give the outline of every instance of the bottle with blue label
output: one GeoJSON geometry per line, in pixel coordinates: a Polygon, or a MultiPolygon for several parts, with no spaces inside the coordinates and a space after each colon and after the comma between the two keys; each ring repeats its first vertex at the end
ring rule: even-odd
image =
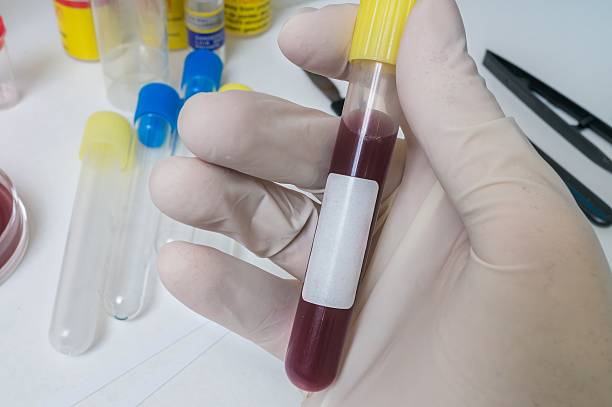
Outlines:
{"type": "Polygon", "coordinates": [[[185,21],[188,31],[188,35],[189,45],[195,49],[207,49],[213,51],[218,54],[221,59],[224,60],[225,39],[224,20],[224,0],[188,0],[185,4],[185,21]]]}

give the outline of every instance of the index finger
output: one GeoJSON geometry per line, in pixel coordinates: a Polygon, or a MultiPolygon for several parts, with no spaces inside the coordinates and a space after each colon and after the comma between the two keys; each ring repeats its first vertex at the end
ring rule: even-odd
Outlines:
{"type": "Polygon", "coordinates": [[[221,94],[201,93],[189,99],[182,110],[179,119],[179,134],[186,145],[196,156],[209,163],[232,169],[245,174],[276,182],[296,185],[305,188],[318,189],[323,186],[328,171],[339,122],[339,119],[317,110],[306,108],[273,96],[252,92],[236,92],[232,91],[221,94]]]}
{"type": "Polygon", "coordinates": [[[284,55],[293,63],[308,71],[339,79],[346,79],[348,75],[348,59],[357,9],[357,4],[326,5],[320,9],[311,9],[305,10],[289,19],[279,34],[278,43],[284,55]]]}

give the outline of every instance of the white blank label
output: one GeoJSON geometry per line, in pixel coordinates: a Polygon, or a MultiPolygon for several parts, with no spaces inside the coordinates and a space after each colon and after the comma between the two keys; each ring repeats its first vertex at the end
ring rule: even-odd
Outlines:
{"type": "Polygon", "coordinates": [[[324,196],[302,292],[303,299],[311,303],[337,309],[348,309],[353,306],[366,250],[369,232],[373,217],[378,189],[378,184],[374,181],[332,173],[328,175],[324,196]]]}

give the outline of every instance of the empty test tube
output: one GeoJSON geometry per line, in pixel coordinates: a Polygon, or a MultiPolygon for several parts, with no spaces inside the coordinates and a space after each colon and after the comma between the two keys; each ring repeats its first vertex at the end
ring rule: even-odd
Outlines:
{"type": "Polygon", "coordinates": [[[134,167],[132,172],[126,204],[123,210],[124,214],[123,222],[113,249],[111,264],[104,292],[104,305],[107,312],[116,319],[123,320],[134,317],[140,310],[144,302],[147,279],[154,254],[155,235],[160,217],[160,213],[151,200],[149,192],[149,178],[154,165],[162,158],[170,155],[175,139],[176,120],[181,103],[178,95],[174,89],[164,84],[155,83],[146,85],[141,89],[134,119],[136,127],[137,139],[134,149],[134,167]]]}
{"type": "MultiPolygon", "coordinates": [[[[193,51],[186,56],[184,66],[181,89],[185,100],[198,93],[203,92],[214,92],[219,89],[223,66],[221,59],[214,53],[206,49],[202,49],[193,51]]],[[[163,245],[172,241],[185,241],[190,242],[194,240],[195,229],[191,226],[180,223],[162,213],[157,232],[156,245],[157,251],[163,245]]],[[[181,156],[192,156],[191,152],[189,151],[179,138],[176,139],[174,155],[181,156]]]]}
{"type": "Polygon", "coordinates": [[[115,232],[118,226],[120,206],[120,197],[124,196],[131,166],[130,153],[133,140],[131,127],[128,121],[118,114],[109,112],[99,112],[92,115],[87,122],[80,150],[82,164],[64,255],[49,334],[49,339],[53,347],[59,352],[70,355],[78,355],[87,350],[94,341],[100,301],[100,295],[115,232]]]}
{"type": "MultiPolygon", "coordinates": [[[[249,92],[253,90],[249,87],[240,83],[227,83],[222,86],[219,90],[221,93],[229,91],[244,91],[249,92]]],[[[229,247],[227,250],[228,254],[238,258],[242,258],[243,249],[241,245],[240,245],[234,240],[228,237],[229,243],[229,247]]]]}

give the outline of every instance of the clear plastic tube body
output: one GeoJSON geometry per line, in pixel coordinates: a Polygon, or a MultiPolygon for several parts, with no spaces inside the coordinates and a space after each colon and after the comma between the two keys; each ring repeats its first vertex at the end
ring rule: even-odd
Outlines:
{"type": "Polygon", "coordinates": [[[0,109],[5,109],[14,106],[19,100],[19,94],[13,72],[11,63],[5,41],[5,36],[0,34],[0,109]]]}
{"type": "Polygon", "coordinates": [[[147,280],[154,257],[155,236],[161,214],[152,202],[149,192],[149,179],[153,168],[160,159],[170,155],[173,140],[172,127],[163,117],[153,114],[145,114],[136,123],[139,140],[136,144],[134,155],[134,166],[129,184],[129,190],[123,212],[123,222],[113,249],[111,264],[104,290],[104,306],[108,314],[119,320],[125,320],[136,316],[143,306],[146,293],[147,280]]]}
{"type": "Polygon", "coordinates": [[[351,317],[359,281],[368,261],[368,252],[382,191],[398,130],[399,104],[397,98],[394,66],[374,61],[356,60],[351,63],[350,85],[332,158],[320,215],[301,296],[294,321],[284,366],[289,378],[297,386],[306,391],[319,391],[330,385],[336,377],[351,317]]]}
{"type": "Polygon", "coordinates": [[[185,0],[185,21],[187,28],[189,45],[195,49],[208,49],[215,52],[223,62],[225,59],[225,33],[224,4],[224,0],[185,0]]]}
{"type": "Polygon", "coordinates": [[[212,92],[217,91],[217,87],[213,80],[203,75],[192,77],[186,85],[182,87],[182,91],[184,96],[185,101],[195,94],[203,92],[212,92]]]}
{"type": "MultiPolygon", "coordinates": [[[[164,245],[173,241],[179,241],[194,242],[196,231],[194,227],[184,224],[173,219],[162,213],[156,236],[156,252],[164,245]]],[[[188,80],[184,80],[181,89],[185,102],[195,94],[203,92],[214,92],[218,90],[218,83],[208,75],[203,74],[190,76],[188,80]]],[[[191,157],[195,156],[191,152],[185,145],[180,138],[176,138],[173,156],[191,157]]],[[[196,53],[201,53],[205,51],[192,51],[185,61],[184,74],[195,61],[188,59],[196,53]]],[[[205,65],[205,61],[199,60],[199,65],[205,65]]],[[[220,78],[221,68],[219,68],[219,80],[220,78]]]]}
{"type": "Polygon", "coordinates": [[[169,74],[166,23],[166,0],[92,0],[101,63],[106,85],[107,95],[112,104],[125,111],[134,111],[139,91],[144,84],[152,82],[167,82],[169,74]]]}
{"type": "MultiPolygon", "coordinates": [[[[181,223],[173,219],[162,213],[156,235],[156,250],[158,251],[165,244],[175,241],[193,242],[195,234],[195,227],[181,223]]],[[[173,155],[187,157],[193,157],[193,155],[180,139],[178,137],[173,155]]]]}
{"type": "Polygon", "coordinates": [[[103,154],[93,151],[83,157],[81,171],[73,208],[70,225],[49,333],[49,341],[57,351],[69,355],[78,355],[87,350],[94,341],[99,310],[100,298],[105,272],[108,266],[109,256],[114,234],[117,231],[120,205],[118,198],[124,194],[129,172],[123,169],[120,160],[116,155],[103,154]]]}

